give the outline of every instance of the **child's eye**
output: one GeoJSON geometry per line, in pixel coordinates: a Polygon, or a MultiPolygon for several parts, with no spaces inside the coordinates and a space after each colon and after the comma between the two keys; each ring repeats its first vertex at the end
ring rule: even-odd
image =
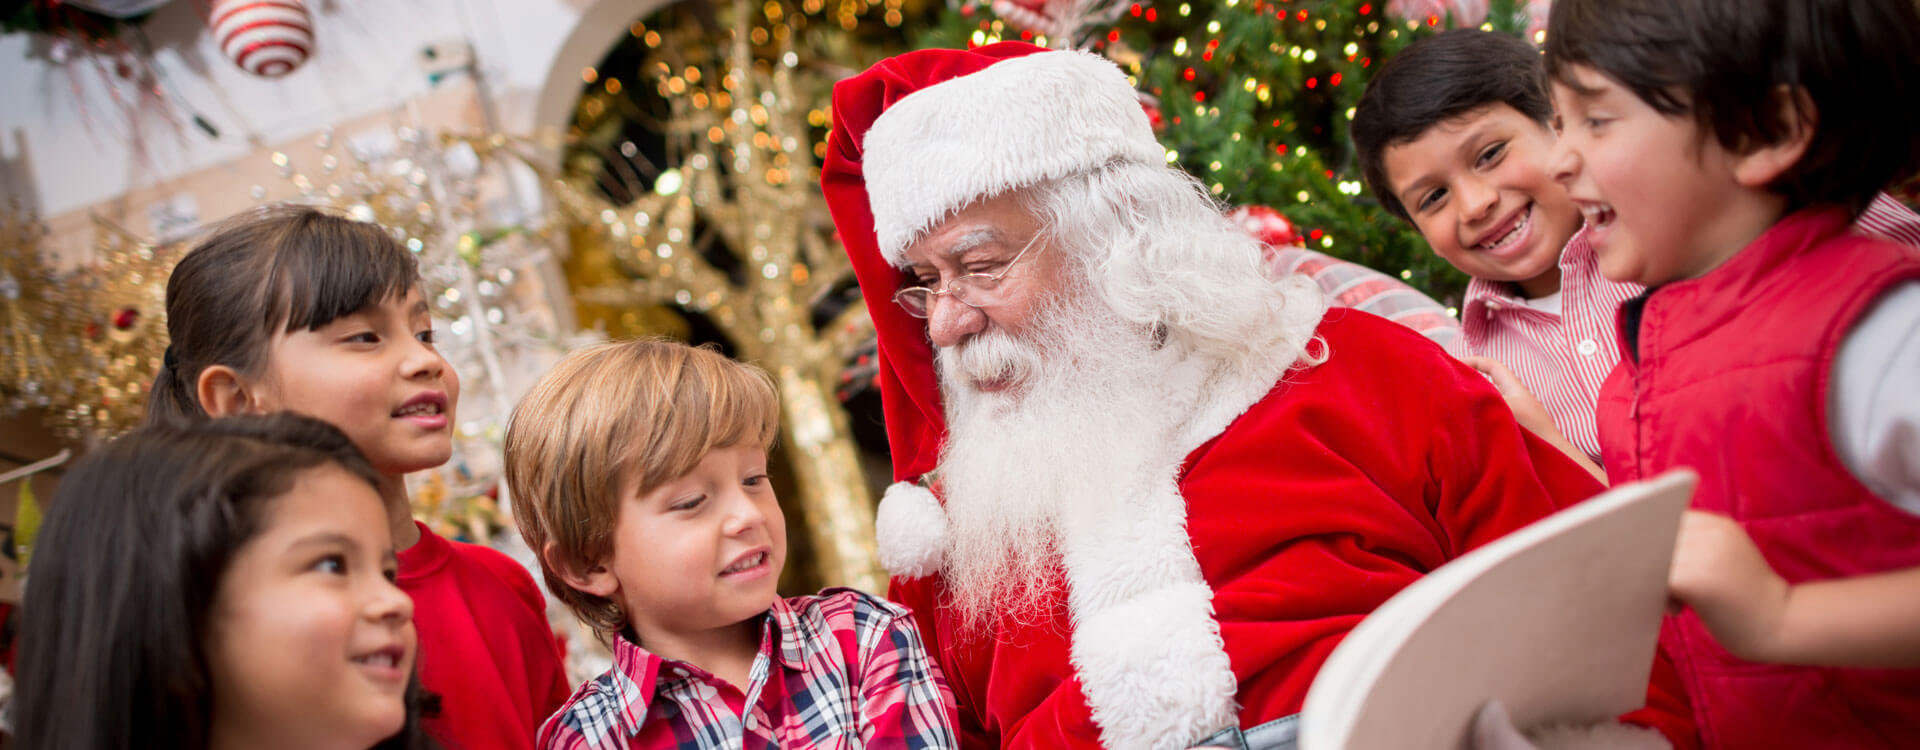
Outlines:
{"type": "Polygon", "coordinates": [[[669,506],[669,510],[676,511],[683,511],[695,509],[701,505],[706,498],[705,495],[698,495],[675,503],[669,506]]]}
{"type": "Polygon", "coordinates": [[[1492,145],[1481,153],[1477,161],[1477,166],[1486,166],[1498,160],[1504,152],[1506,142],[1501,142],[1492,145]]]}
{"type": "Polygon", "coordinates": [[[1589,130],[1594,130],[1598,129],[1610,121],[1611,118],[1590,117],[1585,118],[1584,123],[1585,127],[1589,130]]]}
{"type": "Polygon", "coordinates": [[[344,574],[348,568],[344,556],[336,554],[330,554],[315,561],[309,569],[316,571],[336,575],[344,574]]]}
{"type": "Polygon", "coordinates": [[[345,342],[354,343],[374,344],[379,343],[379,336],[375,333],[369,331],[350,335],[345,338],[345,342]]]}
{"type": "Polygon", "coordinates": [[[428,328],[416,334],[416,338],[423,343],[430,346],[434,344],[436,340],[436,335],[433,329],[428,328]]]}
{"type": "Polygon", "coordinates": [[[390,583],[397,583],[397,566],[391,565],[385,565],[382,570],[383,577],[390,583]]]}
{"type": "Polygon", "coordinates": [[[1424,211],[1429,209],[1436,205],[1446,194],[1446,189],[1438,189],[1425,194],[1420,201],[1417,210],[1424,211]]]}
{"type": "Polygon", "coordinates": [[[749,476],[742,481],[744,486],[753,487],[762,486],[768,482],[768,476],[762,473],[749,476]]]}

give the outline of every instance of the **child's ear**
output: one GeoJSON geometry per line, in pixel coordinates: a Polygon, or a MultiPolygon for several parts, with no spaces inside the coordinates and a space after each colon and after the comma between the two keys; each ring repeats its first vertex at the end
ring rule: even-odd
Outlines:
{"type": "Polygon", "coordinates": [[[243,377],[232,368],[224,365],[212,365],[203,369],[196,382],[196,396],[204,411],[212,418],[258,413],[259,409],[256,396],[243,377]]]}
{"type": "Polygon", "coordinates": [[[567,585],[575,589],[604,599],[613,600],[620,589],[619,582],[610,568],[600,564],[582,567],[564,559],[559,553],[554,543],[550,542],[544,546],[542,556],[548,567],[556,572],[567,585]]]}
{"type": "Polygon", "coordinates": [[[1742,153],[1734,154],[1734,179],[1742,186],[1755,189],[1764,188],[1786,173],[1803,158],[1818,126],[1818,111],[1805,89],[1781,86],[1776,88],[1768,98],[1766,115],[1780,128],[1781,137],[1770,143],[1760,143],[1742,153]]]}

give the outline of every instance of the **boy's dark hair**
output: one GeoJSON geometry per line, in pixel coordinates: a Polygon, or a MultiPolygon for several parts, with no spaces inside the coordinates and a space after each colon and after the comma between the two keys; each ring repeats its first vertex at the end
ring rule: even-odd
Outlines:
{"type": "Polygon", "coordinates": [[[1455,29],[1415,42],[1385,62],[1370,81],[1355,108],[1350,131],[1364,180],[1385,209],[1401,219],[1411,221],[1409,213],[1390,187],[1382,155],[1387,148],[1415,141],[1432,127],[1488,105],[1506,104],[1546,128],[1553,113],[1542,77],[1538,50],[1513,35],[1474,29],[1455,29]]]}
{"type": "Polygon", "coordinates": [[[1813,120],[1813,137],[1800,160],[1767,187],[1787,198],[1791,209],[1819,202],[1840,202],[1860,212],[1877,192],[1920,171],[1920,39],[1920,13],[1913,0],[1559,0],[1551,7],[1544,62],[1549,79],[1579,91],[1570,66],[1586,66],[1618,82],[1658,112],[1671,116],[1691,115],[1703,134],[1711,134],[1721,146],[1736,153],[1786,138],[1785,124],[1772,115],[1782,86],[1805,92],[1789,101],[1813,120]]]}
{"type": "MultiPolygon", "coordinates": [[[[211,726],[212,687],[205,638],[215,593],[235,553],[257,534],[274,500],[289,490],[302,470],[331,464],[374,486],[378,475],[343,433],[323,421],[287,414],[143,427],[111,442],[78,462],[60,484],[38,540],[22,610],[14,740],[22,748],[206,747],[211,726]]],[[[412,701],[407,727],[381,748],[421,747],[412,701]]]]}
{"type": "Polygon", "coordinates": [[[281,206],[239,215],[217,226],[177,264],[168,281],[166,295],[169,353],[151,387],[147,424],[199,421],[208,417],[198,400],[197,383],[202,370],[220,364],[253,375],[265,365],[267,346],[274,334],[314,329],[406,291],[421,282],[416,259],[385,228],[303,206],[281,206]]]}

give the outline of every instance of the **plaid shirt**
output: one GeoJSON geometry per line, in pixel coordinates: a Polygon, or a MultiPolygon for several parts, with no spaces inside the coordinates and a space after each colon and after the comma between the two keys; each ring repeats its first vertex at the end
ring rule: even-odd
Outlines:
{"type": "MultiPolygon", "coordinates": [[[[1620,352],[1615,340],[1615,312],[1621,303],[1645,290],[1637,284],[1610,281],[1599,272],[1597,257],[1583,227],[1569,240],[1560,258],[1561,294],[1559,314],[1529,306],[1515,294],[1513,285],[1475,279],[1469,283],[1461,317],[1463,354],[1489,357],[1504,363],[1543,405],[1554,424],[1573,445],[1597,463],[1601,460],[1594,414],[1600,387],[1619,360],[1620,352]]],[[[1857,220],[1854,230],[1913,247],[1920,247],[1920,216],[1883,192],[1874,199],[1857,220]]]]}
{"type": "Polygon", "coordinates": [[[614,668],[583,685],[540,730],[540,748],[594,750],[674,748],[680,750],[849,748],[872,747],[956,750],[952,695],[931,659],[908,612],[898,605],[849,589],[828,589],[820,594],[775,601],[764,621],[762,640],[744,692],[694,665],[661,658],[622,637],[614,642],[614,668]]]}

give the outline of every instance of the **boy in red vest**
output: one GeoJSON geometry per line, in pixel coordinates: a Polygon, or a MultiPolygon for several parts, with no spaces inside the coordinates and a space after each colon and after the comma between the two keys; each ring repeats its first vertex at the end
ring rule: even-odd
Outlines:
{"type": "Polygon", "coordinates": [[[1597,413],[1604,463],[1613,482],[1645,478],[1676,466],[1692,466],[1703,477],[1675,557],[1673,592],[1688,608],[1671,621],[1662,639],[1687,679],[1704,741],[1710,747],[1911,747],[1920,737],[1920,388],[1920,260],[1898,245],[1847,232],[1848,225],[1879,189],[1920,172],[1920,16],[1911,0],[1559,0],[1551,11],[1545,58],[1561,133],[1548,165],[1582,211],[1602,274],[1649,288],[1621,306],[1617,321],[1622,360],[1603,386],[1597,413]]]}

